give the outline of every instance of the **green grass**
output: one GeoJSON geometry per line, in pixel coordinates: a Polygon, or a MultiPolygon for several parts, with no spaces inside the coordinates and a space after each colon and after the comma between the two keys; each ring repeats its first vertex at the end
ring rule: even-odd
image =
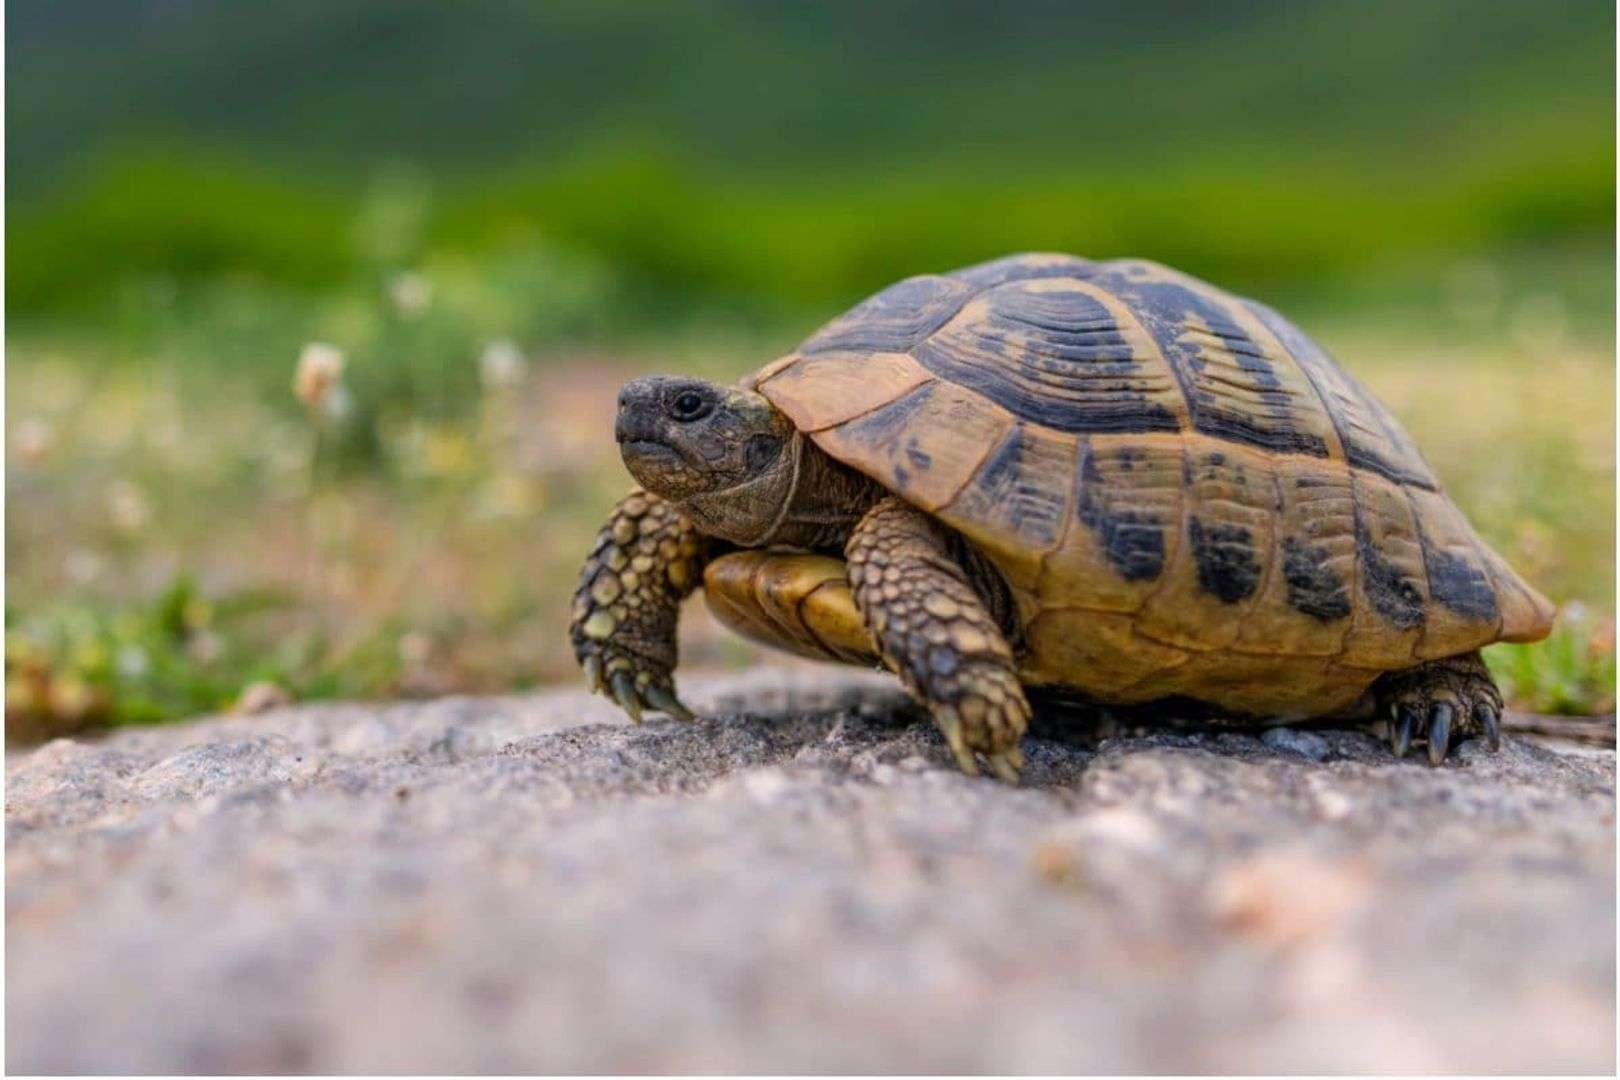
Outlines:
{"type": "Polygon", "coordinates": [[[1485,652],[1488,665],[1509,699],[1519,707],[1538,712],[1560,714],[1604,713],[1614,711],[1616,678],[1613,617],[1596,617],[1581,604],[1566,604],[1551,636],[1543,642],[1527,645],[1502,644],[1485,652]]]}

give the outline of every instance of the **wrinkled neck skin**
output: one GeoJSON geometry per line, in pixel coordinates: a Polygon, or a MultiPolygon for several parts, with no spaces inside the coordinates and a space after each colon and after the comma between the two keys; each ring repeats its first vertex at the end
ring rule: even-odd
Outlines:
{"type": "Polygon", "coordinates": [[[884,492],[875,482],[829,457],[801,432],[794,431],[780,466],[728,489],[691,496],[677,503],[684,514],[703,532],[744,548],[787,547],[810,551],[841,551],[851,529],[884,492]],[[734,513],[738,504],[776,508],[764,521],[748,521],[753,516],[734,513]]]}

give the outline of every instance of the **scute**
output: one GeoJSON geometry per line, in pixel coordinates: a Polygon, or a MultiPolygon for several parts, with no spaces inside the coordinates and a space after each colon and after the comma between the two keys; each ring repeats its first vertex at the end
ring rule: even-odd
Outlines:
{"type": "Polygon", "coordinates": [[[803,343],[798,351],[806,357],[826,353],[863,354],[878,352],[906,352],[951,317],[975,291],[972,286],[950,277],[926,275],[906,279],[880,292],[824,327],[803,343]]]}
{"type": "Polygon", "coordinates": [[[981,290],[1011,281],[1059,277],[1083,280],[1095,271],[1097,264],[1090,260],[1060,253],[1038,253],[1008,256],[952,272],[949,276],[981,290]]]}
{"type": "Polygon", "coordinates": [[[1156,357],[1153,342],[1140,324],[1108,293],[1075,279],[1037,278],[1012,281],[985,290],[912,351],[919,364],[937,376],[971,389],[1025,420],[1065,433],[1178,431],[1181,396],[1170,370],[1156,357]]]}
{"type": "Polygon", "coordinates": [[[1015,586],[1027,592],[1035,591],[1043,557],[1056,548],[1068,527],[1075,487],[1076,438],[1031,425],[1018,423],[997,443],[957,496],[940,512],[947,520],[975,523],[969,534],[993,556],[1015,586]]]}
{"type": "MultiPolygon", "coordinates": [[[[950,503],[979,470],[993,447],[997,446],[1016,421],[1012,416],[958,385],[930,378],[909,392],[841,424],[813,433],[817,444],[829,454],[862,471],[925,510],[938,511],[950,503]]],[[[773,394],[774,381],[760,387],[780,408],[783,398],[773,394]]],[[[784,409],[797,422],[800,416],[791,409],[784,409]]]]}
{"type": "Polygon", "coordinates": [[[1337,364],[1322,348],[1271,308],[1253,301],[1241,302],[1275,335],[1316,389],[1335,419],[1336,431],[1350,465],[1370,470],[1394,482],[1434,490],[1439,484],[1421,454],[1402,427],[1356,378],[1337,364]]]}
{"type": "Polygon", "coordinates": [[[1229,649],[1236,643],[1243,624],[1252,617],[1274,563],[1277,493],[1271,457],[1257,450],[1196,437],[1187,441],[1183,460],[1181,534],[1156,590],[1143,606],[1137,619],[1140,633],[1155,640],[1198,651],[1229,649]]]}
{"type": "Polygon", "coordinates": [[[1240,302],[1219,289],[1154,263],[1133,260],[1104,264],[1091,281],[1118,296],[1143,323],[1186,394],[1193,429],[1208,436],[1273,451],[1328,457],[1333,422],[1313,387],[1276,340],[1240,302]]]}
{"type": "Polygon", "coordinates": [[[949,524],[991,556],[1011,583],[1025,623],[1029,678],[1060,682],[1084,666],[1090,690],[1114,701],[1196,691],[1236,705],[1235,672],[1298,672],[1299,690],[1253,691],[1245,700],[1281,707],[1342,698],[1377,673],[1501,640],[1534,640],[1548,631],[1553,608],[1475,535],[1395,418],[1321,348],[1275,311],[1153,262],[1017,255],[951,273],[907,279],[865,301],[755,376],[753,384],[827,452],[949,524]]]}

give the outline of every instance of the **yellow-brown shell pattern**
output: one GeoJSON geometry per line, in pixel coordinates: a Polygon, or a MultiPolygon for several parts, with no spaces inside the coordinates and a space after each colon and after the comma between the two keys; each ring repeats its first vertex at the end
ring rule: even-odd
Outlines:
{"type": "Polygon", "coordinates": [[[1397,421],[1364,387],[1300,330],[1269,308],[1153,262],[1023,254],[947,274],[909,278],[865,301],[749,380],[822,448],[968,536],[995,560],[1015,590],[1025,625],[1027,678],[1036,682],[1075,682],[1107,700],[1134,701],[1181,693],[1256,711],[1316,710],[1352,699],[1378,673],[1502,640],[1535,640],[1550,629],[1552,606],[1479,539],[1397,421]]]}

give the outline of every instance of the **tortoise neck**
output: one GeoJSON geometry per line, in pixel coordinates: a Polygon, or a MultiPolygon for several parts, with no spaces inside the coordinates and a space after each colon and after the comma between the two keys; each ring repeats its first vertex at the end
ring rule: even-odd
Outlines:
{"type": "Polygon", "coordinates": [[[841,553],[851,530],[868,509],[887,493],[876,482],[831,457],[801,434],[796,482],[789,493],[782,516],[771,532],[758,546],[780,545],[812,550],[831,550],[841,553]]]}

